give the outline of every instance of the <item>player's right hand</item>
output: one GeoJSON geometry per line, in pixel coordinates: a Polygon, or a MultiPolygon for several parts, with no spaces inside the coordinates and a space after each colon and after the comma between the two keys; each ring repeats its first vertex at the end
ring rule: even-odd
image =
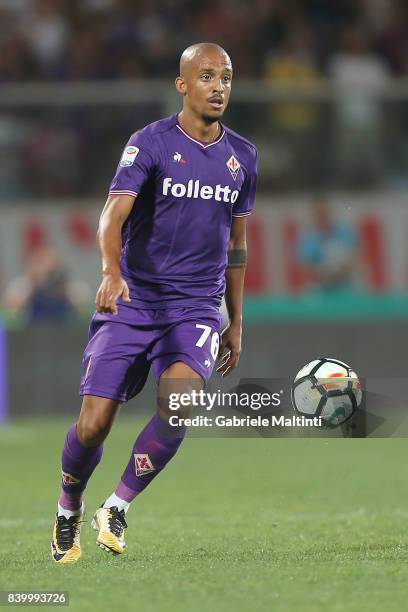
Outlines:
{"type": "Polygon", "coordinates": [[[125,302],[130,302],[131,300],[129,294],[129,289],[127,284],[120,274],[104,274],[103,279],[96,295],[95,303],[97,312],[104,313],[111,313],[117,316],[118,310],[117,305],[117,301],[121,296],[125,302]]]}

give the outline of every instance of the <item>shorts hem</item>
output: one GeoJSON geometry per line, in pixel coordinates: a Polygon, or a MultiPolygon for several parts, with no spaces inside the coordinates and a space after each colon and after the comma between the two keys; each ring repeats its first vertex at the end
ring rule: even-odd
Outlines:
{"type": "Polygon", "coordinates": [[[153,374],[157,383],[164,371],[174,363],[179,362],[184,363],[193,369],[202,379],[205,385],[207,384],[212,374],[212,372],[206,377],[201,370],[200,372],[197,366],[197,362],[187,356],[175,355],[177,356],[172,357],[167,360],[164,360],[164,364],[163,364],[156,373],[154,366],[153,367],[153,374]]]}
{"type": "Polygon", "coordinates": [[[104,398],[109,399],[115,400],[121,402],[125,402],[129,401],[130,397],[123,395],[116,394],[111,392],[97,389],[89,388],[84,388],[86,389],[81,388],[79,392],[79,396],[91,395],[104,398]]]}

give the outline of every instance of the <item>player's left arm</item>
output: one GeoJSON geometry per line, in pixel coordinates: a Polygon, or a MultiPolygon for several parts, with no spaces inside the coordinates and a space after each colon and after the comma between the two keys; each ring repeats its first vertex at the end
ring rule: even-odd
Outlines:
{"type": "Polygon", "coordinates": [[[228,327],[222,332],[219,356],[223,363],[216,369],[223,376],[228,375],[231,371],[237,367],[240,357],[241,352],[242,330],[242,314],[244,283],[247,256],[246,239],[246,217],[238,217],[233,218],[229,243],[228,248],[228,262],[226,272],[226,286],[225,299],[230,321],[228,327]]]}

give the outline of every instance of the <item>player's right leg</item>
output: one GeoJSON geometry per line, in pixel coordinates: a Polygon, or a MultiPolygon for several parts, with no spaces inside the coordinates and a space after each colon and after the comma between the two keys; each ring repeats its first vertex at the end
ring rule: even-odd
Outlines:
{"type": "Polygon", "coordinates": [[[103,448],[103,443],[110,430],[119,407],[119,401],[90,395],[84,395],[80,416],[78,420],[68,431],[62,453],[62,475],[61,490],[51,543],[52,557],[58,563],[74,563],[81,558],[80,531],[84,513],[82,496],[89,479],[101,459],[103,448]]]}
{"type": "Polygon", "coordinates": [[[149,366],[144,354],[149,341],[150,334],[138,330],[132,325],[122,322],[116,316],[96,313],[92,319],[89,331],[89,340],[84,353],[80,393],[84,398],[78,423],[72,426],[68,432],[62,456],[62,469],[63,473],[62,488],[52,542],[53,558],[60,563],[77,562],[81,555],[79,543],[79,532],[83,513],[82,494],[91,475],[101,459],[103,442],[111,427],[120,403],[125,402],[143,387],[149,371],[149,366]]]}

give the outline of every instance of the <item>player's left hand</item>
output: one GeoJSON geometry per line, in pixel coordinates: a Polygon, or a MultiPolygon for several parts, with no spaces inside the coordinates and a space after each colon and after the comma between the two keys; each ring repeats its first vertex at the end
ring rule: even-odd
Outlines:
{"type": "Polygon", "coordinates": [[[223,377],[229,374],[234,369],[237,367],[240,358],[241,350],[242,329],[241,324],[230,324],[224,331],[221,336],[221,340],[218,358],[222,361],[221,365],[217,368],[217,372],[220,372],[223,377]]]}

